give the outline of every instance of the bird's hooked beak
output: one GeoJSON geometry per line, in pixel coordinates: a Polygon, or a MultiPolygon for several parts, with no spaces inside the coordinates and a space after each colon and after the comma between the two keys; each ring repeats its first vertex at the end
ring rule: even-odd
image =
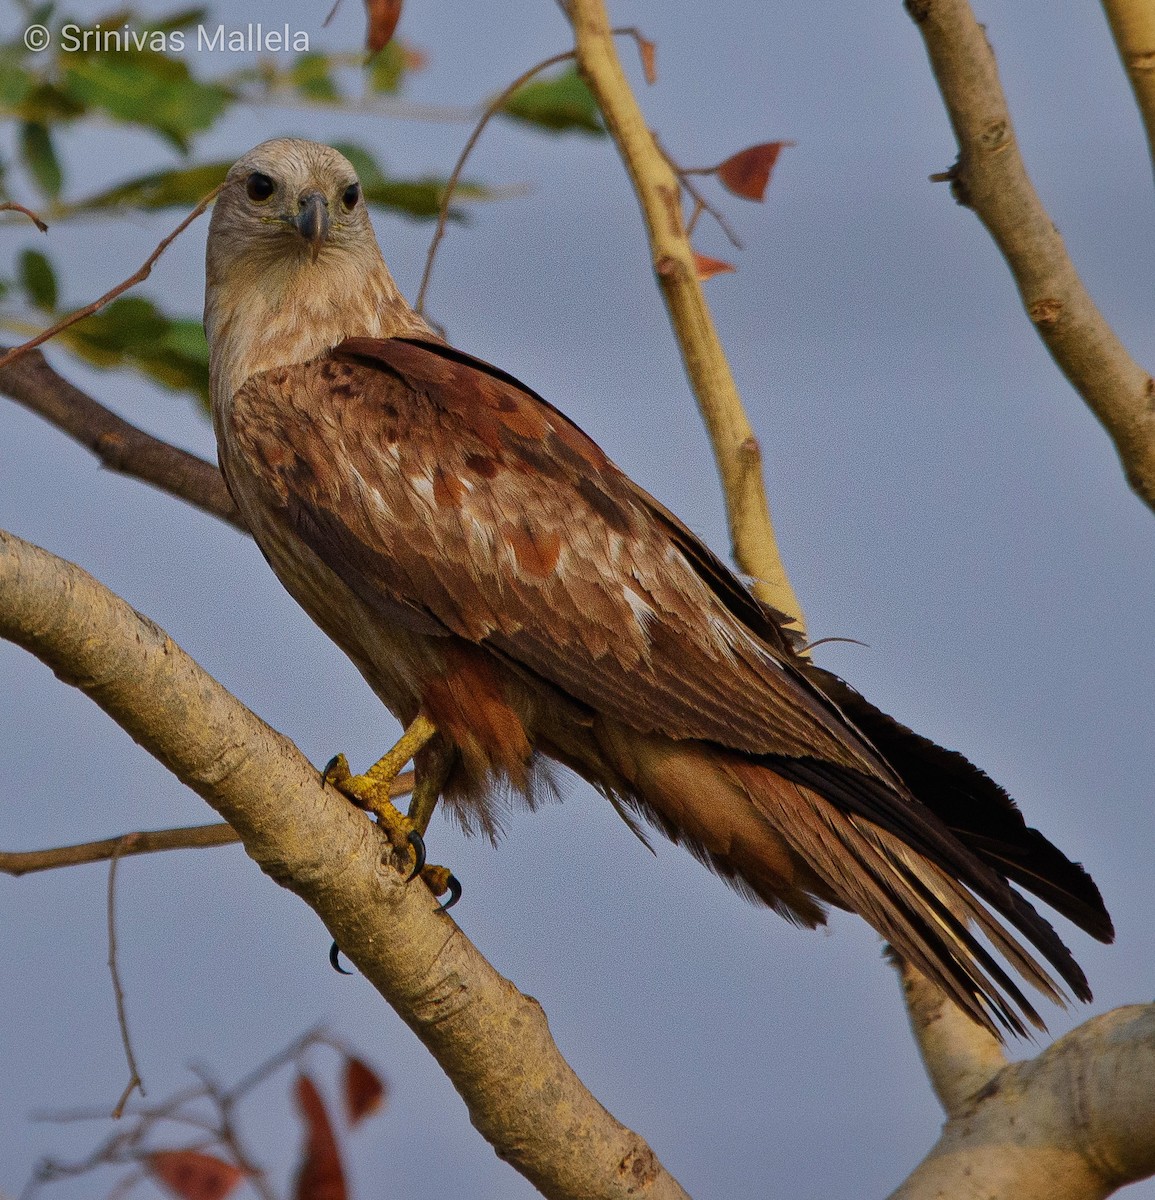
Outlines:
{"type": "Polygon", "coordinates": [[[299,233],[309,245],[312,261],[316,261],[322,246],[328,237],[330,228],[328,201],[324,194],[316,189],[301,195],[299,202],[299,212],[293,223],[299,233]]]}

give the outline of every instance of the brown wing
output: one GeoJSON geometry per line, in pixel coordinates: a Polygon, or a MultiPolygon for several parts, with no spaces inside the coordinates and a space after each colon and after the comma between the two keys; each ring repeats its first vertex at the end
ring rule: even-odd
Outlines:
{"type": "Polygon", "coordinates": [[[894,776],[817,688],[774,651],[771,639],[783,637],[749,594],[696,538],[613,465],[591,440],[547,403],[504,374],[439,345],[399,339],[352,339],[321,360],[253,377],[235,398],[233,423],[250,463],[267,472],[299,537],[370,607],[427,633],[433,625],[488,647],[587,705],[643,731],[708,741],[750,754],[817,757],[883,780],[894,776]]]}

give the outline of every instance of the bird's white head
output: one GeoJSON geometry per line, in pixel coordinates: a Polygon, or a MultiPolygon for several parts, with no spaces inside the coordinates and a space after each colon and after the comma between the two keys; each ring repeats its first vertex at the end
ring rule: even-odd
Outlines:
{"type": "Polygon", "coordinates": [[[286,138],[267,141],[247,153],[230,169],[212,215],[207,248],[205,326],[209,342],[214,402],[227,401],[254,372],[314,358],[347,337],[429,332],[400,295],[381,256],[355,169],[345,157],[330,147],[310,141],[286,138]]]}

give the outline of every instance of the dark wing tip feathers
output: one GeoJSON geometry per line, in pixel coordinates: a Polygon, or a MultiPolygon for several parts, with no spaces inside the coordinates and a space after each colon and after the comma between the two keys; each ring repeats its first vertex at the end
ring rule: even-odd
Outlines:
{"type": "Polygon", "coordinates": [[[1004,789],[960,753],[943,748],[883,713],[837,676],[811,665],[805,673],[839,706],[897,772],[908,789],[980,860],[1033,894],[1096,939],[1108,943],[1114,939],[1114,927],[1097,886],[1082,865],[1072,862],[1039,831],[1027,825],[1017,805],[1004,789]]]}

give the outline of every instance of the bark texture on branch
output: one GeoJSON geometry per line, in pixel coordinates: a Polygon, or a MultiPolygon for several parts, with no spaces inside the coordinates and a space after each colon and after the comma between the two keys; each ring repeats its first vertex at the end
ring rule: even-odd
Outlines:
{"type": "Polygon", "coordinates": [[[1155,1005],[1128,1006],[1091,1019],[1029,1061],[1006,1065],[974,1096],[950,1115],[938,1144],[890,1200],[1099,1200],[1155,1171],[1155,1005]]]}
{"type": "Polygon", "coordinates": [[[247,852],[268,875],[303,898],[316,911],[342,949],[431,1051],[467,1104],[472,1122],[498,1153],[548,1197],[569,1200],[636,1197],[684,1200],[685,1194],[642,1139],[615,1120],[583,1086],[556,1048],[540,1005],[494,971],[421,883],[406,885],[399,870],[381,861],[391,848],[373,824],[332,789],[322,787],[317,771],[288,740],[261,721],[197,665],[159,628],[80,569],[7,533],[0,533],[0,634],[41,658],[61,679],[84,692],[158,760],[207,801],[239,833],[247,852]]]}
{"type": "Polygon", "coordinates": [[[756,580],[754,589],[759,598],[794,618],[803,629],[803,613],[778,552],[764,486],[760,446],[748,419],[697,276],[683,219],[678,179],[650,131],[622,69],[603,0],[570,0],[566,8],[574,27],[579,68],[596,99],[632,181],[645,220],[654,270],[667,307],[687,374],[710,435],[723,486],[734,556],[741,570],[756,580]]]}
{"type": "Polygon", "coordinates": [[[1112,437],[1131,488],[1155,510],[1155,380],[1133,360],[1090,297],[1071,262],[1061,238],[1028,177],[1017,143],[991,47],[967,0],[906,0],[906,7],[924,39],[930,62],[959,145],[959,159],[951,173],[955,198],[975,211],[1006,258],[1029,317],[1054,360],[1112,437]]]}

